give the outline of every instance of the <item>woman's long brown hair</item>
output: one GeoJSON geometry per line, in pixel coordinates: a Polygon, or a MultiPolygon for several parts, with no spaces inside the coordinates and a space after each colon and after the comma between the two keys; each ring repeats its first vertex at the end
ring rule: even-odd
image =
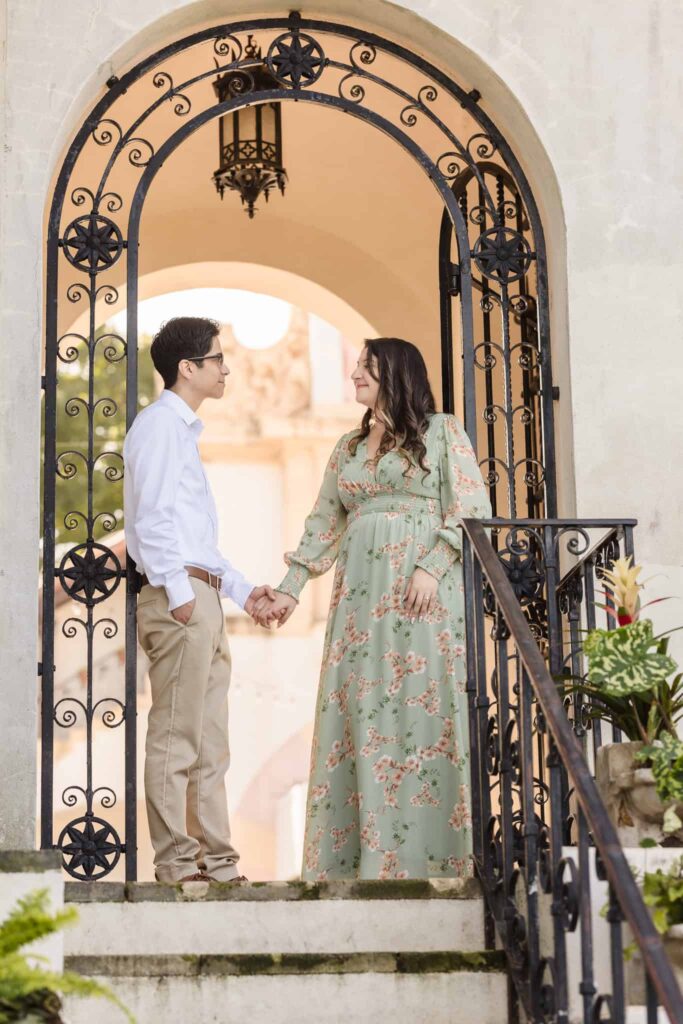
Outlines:
{"type": "MultiPolygon", "coordinates": [[[[396,338],[378,338],[365,341],[368,371],[379,384],[376,415],[386,425],[375,459],[394,449],[408,460],[408,468],[415,462],[427,474],[430,468],[425,464],[426,451],[423,436],[427,429],[430,417],[436,411],[434,398],[428,378],[425,362],[418,348],[410,342],[396,338]]],[[[350,440],[349,448],[354,455],[358,444],[369,435],[373,418],[373,411],[368,409],[363,417],[358,434],[350,440]]]]}

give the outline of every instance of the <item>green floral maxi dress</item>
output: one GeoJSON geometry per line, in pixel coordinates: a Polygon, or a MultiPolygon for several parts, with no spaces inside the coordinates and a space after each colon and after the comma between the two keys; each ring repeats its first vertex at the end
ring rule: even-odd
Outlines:
{"type": "Polygon", "coordinates": [[[316,504],[307,519],[298,549],[284,557],[290,569],[278,589],[297,598],[307,580],[328,570],[337,561],[325,640],[315,720],[305,834],[303,875],[305,879],[372,878],[423,878],[433,876],[465,876],[471,873],[471,825],[469,791],[469,757],[460,518],[490,516],[489,500],[470,442],[455,416],[434,414],[425,436],[429,474],[392,451],[374,465],[368,462],[367,441],[360,441],[353,456],[348,443],[357,431],[342,436],[331,455],[316,504]],[[422,567],[439,580],[436,609],[421,621],[411,621],[401,602],[415,566],[422,567]]]}

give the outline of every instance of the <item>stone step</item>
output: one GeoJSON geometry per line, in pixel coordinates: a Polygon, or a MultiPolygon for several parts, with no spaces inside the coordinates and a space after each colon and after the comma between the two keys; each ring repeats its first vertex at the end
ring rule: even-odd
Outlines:
{"type": "MultiPolygon", "coordinates": [[[[436,951],[425,953],[385,953],[248,955],[142,956],[69,956],[64,966],[107,983],[135,1016],[138,1024],[157,1024],[180,1021],[187,1024],[293,1024],[369,1024],[391,1019],[392,1024],[449,1024],[461,1020],[471,1024],[505,1024],[506,986],[502,953],[495,951],[470,953],[436,951]]],[[[64,1016],[73,1024],[123,1024],[122,1011],[103,1001],[66,999],[64,1016]]]]}
{"type": "Polygon", "coordinates": [[[476,880],[442,880],[244,884],[236,886],[197,882],[174,886],[151,883],[66,883],[66,900],[78,905],[79,923],[64,933],[65,953],[68,957],[176,956],[268,956],[291,955],[416,954],[456,949],[460,955],[484,950],[483,903],[476,880]]]}

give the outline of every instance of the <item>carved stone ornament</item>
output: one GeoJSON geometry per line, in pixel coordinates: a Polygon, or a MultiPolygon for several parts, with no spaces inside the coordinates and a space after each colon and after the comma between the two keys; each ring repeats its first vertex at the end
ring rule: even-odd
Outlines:
{"type": "MultiPolygon", "coordinates": [[[[644,745],[639,741],[605,744],[597,750],[596,771],[596,783],[607,809],[610,818],[617,829],[621,843],[625,846],[638,846],[642,839],[653,839],[658,843],[664,838],[663,823],[665,809],[656,791],[654,777],[651,769],[640,766],[634,757],[644,745]]],[[[683,821],[683,803],[676,806],[676,812],[683,821]]],[[[672,834],[683,842],[683,829],[672,834]]]]}

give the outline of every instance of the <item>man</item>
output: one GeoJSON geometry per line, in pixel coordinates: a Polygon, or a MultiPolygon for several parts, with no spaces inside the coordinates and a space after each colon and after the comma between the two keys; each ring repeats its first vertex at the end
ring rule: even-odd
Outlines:
{"type": "MultiPolygon", "coordinates": [[[[232,669],[220,597],[228,597],[252,615],[259,599],[275,600],[269,586],[254,587],[218,552],[216,508],[196,445],[204,425],[196,414],[205,398],[222,398],[229,370],[223,360],[217,322],[203,318],[179,317],[164,323],[150,346],[152,359],[166,386],[160,398],[138,414],[125,440],[125,531],[128,550],[144,580],[138,603],[139,642],[149,659],[152,696],[146,744],[145,781],[147,807],[157,881],[170,882],[204,879],[228,882],[245,880],[236,867],[239,855],[231,843],[225,782],[229,761],[227,693],[232,669]]],[[[261,610],[259,618],[264,625],[270,620],[261,610]]]]}

